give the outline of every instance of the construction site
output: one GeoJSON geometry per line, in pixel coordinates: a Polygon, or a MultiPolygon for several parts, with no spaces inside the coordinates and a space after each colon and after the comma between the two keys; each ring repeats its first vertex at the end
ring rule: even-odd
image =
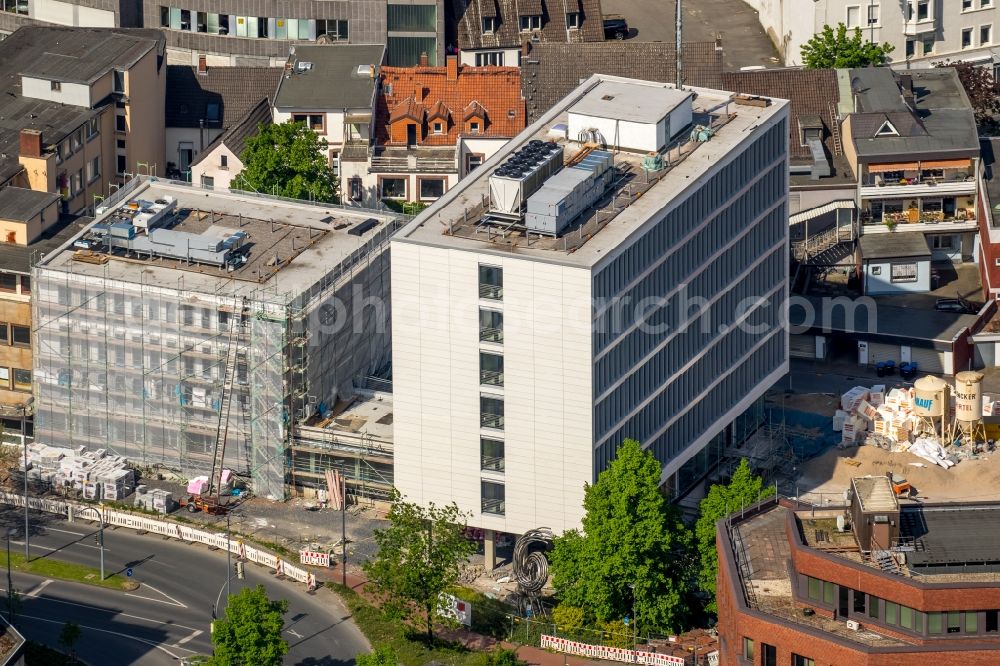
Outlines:
{"type": "MultiPolygon", "coordinates": [[[[387,370],[390,362],[388,239],[404,220],[388,214],[168,184],[151,179],[135,179],[100,207],[95,221],[60,249],[34,259],[32,312],[35,324],[36,440],[52,446],[110,451],[149,472],[188,478],[206,474],[217,492],[224,468],[243,481],[258,497],[286,498],[294,428],[354,402],[356,385],[387,370]]],[[[298,464],[321,475],[330,462],[308,458],[326,450],[322,441],[298,464]]],[[[366,445],[361,441],[348,455],[362,456],[366,445]]]]}

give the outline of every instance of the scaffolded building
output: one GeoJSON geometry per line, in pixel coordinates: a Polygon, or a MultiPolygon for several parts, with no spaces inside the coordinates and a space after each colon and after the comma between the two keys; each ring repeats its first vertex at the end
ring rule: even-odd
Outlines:
{"type": "Polygon", "coordinates": [[[356,379],[374,374],[389,364],[388,291],[388,240],[403,221],[388,215],[166,184],[139,178],[103,205],[94,223],[66,245],[35,262],[34,270],[36,439],[49,444],[109,449],[141,466],[190,476],[220,473],[224,467],[250,479],[256,495],[283,499],[291,428],[348,395],[356,379]]]}

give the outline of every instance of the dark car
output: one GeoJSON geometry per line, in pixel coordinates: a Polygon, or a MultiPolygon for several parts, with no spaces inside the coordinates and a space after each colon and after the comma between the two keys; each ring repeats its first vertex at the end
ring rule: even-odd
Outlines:
{"type": "Polygon", "coordinates": [[[977,314],[980,308],[978,305],[970,302],[960,296],[956,298],[947,298],[937,299],[935,307],[937,311],[958,313],[963,314],[977,314]]]}
{"type": "Polygon", "coordinates": [[[603,27],[605,39],[610,39],[623,40],[629,35],[629,28],[625,17],[618,15],[605,15],[603,18],[603,27]]]}

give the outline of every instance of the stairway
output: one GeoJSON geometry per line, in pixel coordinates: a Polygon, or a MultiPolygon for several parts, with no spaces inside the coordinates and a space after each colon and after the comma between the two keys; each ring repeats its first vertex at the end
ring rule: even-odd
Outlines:
{"type": "Polygon", "coordinates": [[[211,473],[209,477],[210,485],[210,492],[218,495],[221,491],[221,482],[232,401],[232,390],[236,374],[237,358],[237,339],[240,329],[240,323],[242,319],[242,307],[231,315],[226,359],[225,364],[223,388],[219,411],[219,420],[211,473]]]}
{"type": "Polygon", "coordinates": [[[873,550],[871,556],[874,563],[878,566],[881,571],[898,575],[902,574],[897,561],[891,552],[883,550],[873,550]]]}

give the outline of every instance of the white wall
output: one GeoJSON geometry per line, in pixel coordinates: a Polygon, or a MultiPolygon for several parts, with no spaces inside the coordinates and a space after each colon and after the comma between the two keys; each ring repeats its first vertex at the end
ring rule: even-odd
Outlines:
{"type": "MultiPolygon", "coordinates": [[[[319,135],[328,142],[330,148],[335,148],[342,145],[344,141],[344,112],[338,112],[294,111],[295,114],[317,113],[321,113],[325,116],[324,120],[325,134],[319,135]]],[[[285,112],[273,109],[273,121],[277,124],[288,122],[292,118],[293,112],[285,112]]],[[[371,111],[369,110],[360,110],[359,112],[371,111]]]]}
{"type": "Polygon", "coordinates": [[[179,143],[190,143],[193,147],[193,160],[200,156],[202,149],[202,144],[207,148],[215,138],[222,134],[224,130],[220,128],[206,128],[202,131],[198,128],[185,128],[167,127],[165,131],[165,144],[166,160],[175,164],[179,164],[179,143]]]}
{"type": "MultiPolygon", "coordinates": [[[[931,269],[930,260],[924,259],[917,262],[917,280],[913,282],[891,282],[891,266],[893,262],[886,261],[882,263],[864,262],[865,295],[876,295],[906,293],[925,293],[931,290],[930,275],[931,269]]],[[[894,263],[911,263],[907,260],[900,260],[894,263]]]]}
{"type": "Polygon", "coordinates": [[[46,79],[33,78],[21,75],[22,94],[27,97],[87,108],[91,107],[89,86],[82,84],[60,82],[60,91],[52,90],[52,82],[46,79]]]}
{"type": "Polygon", "coordinates": [[[508,143],[508,139],[504,138],[472,138],[464,137],[460,139],[459,154],[459,173],[463,178],[466,174],[466,156],[470,154],[480,154],[484,156],[483,161],[490,159],[495,153],[508,143]]]}
{"type": "Polygon", "coordinates": [[[231,149],[223,144],[217,144],[200,162],[191,167],[191,183],[201,184],[203,175],[214,179],[213,187],[229,188],[232,180],[243,169],[243,164],[231,149]],[[221,156],[227,156],[227,169],[221,166],[221,156]]]}
{"type": "Polygon", "coordinates": [[[545,525],[559,533],[580,526],[584,483],[592,481],[591,350],[590,273],[583,269],[397,241],[392,244],[392,272],[395,486],[410,499],[419,503],[455,501],[472,515],[469,525],[517,534],[545,525]],[[480,481],[495,475],[480,471],[480,432],[479,394],[491,392],[479,387],[478,262],[503,266],[504,298],[497,306],[504,311],[505,386],[499,390],[505,397],[505,473],[501,476],[505,485],[506,516],[481,514],[480,481]]]}
{"type": "Polygon", "coordinates": [[[115,27],[115,16],[113,11],[90,8],[56,0],[35,0],[31,4],[32,12],[31,16],[36,20],[69,26],[94,27],[115,27]]]}
{"type": "Polygon", "coordinates": [[[460,64],[464,65],[475,66],[476,62],[476,54],[480,52],[495,52],[499,51],[503,52],[504,56],[503,66],[517,67],[520,63],[520,49],[497,49],[466,50],[460,51],[459,58],[460,64]]]}
{"type": "Polygon", "coordinates": [[[804,2],[800,0],[743,0],[752,8],[758,12],[760,24],[785,60],[785,64],[789,66],[801,64],[800,51],[802,45],[811,38],[816,29],[817,13],[818,8],[814,8],[813,4],[823,4],[826,0],[804,2]]]}
{"type": "Polygon", "coordinates": [[[658,127],[658,123],[639,123],[619,120],[612,118],[601,118],[570,112],[568,116],[568,135],[572,140],[576,140],[580,132],[589,129],[596,129],[600,131],[609,146],[617,145],[622,148],[645,152],[657,151],[662,145],[658,139],[658,135],[662,137],[665,133],[663,127],[658,127]]]}

